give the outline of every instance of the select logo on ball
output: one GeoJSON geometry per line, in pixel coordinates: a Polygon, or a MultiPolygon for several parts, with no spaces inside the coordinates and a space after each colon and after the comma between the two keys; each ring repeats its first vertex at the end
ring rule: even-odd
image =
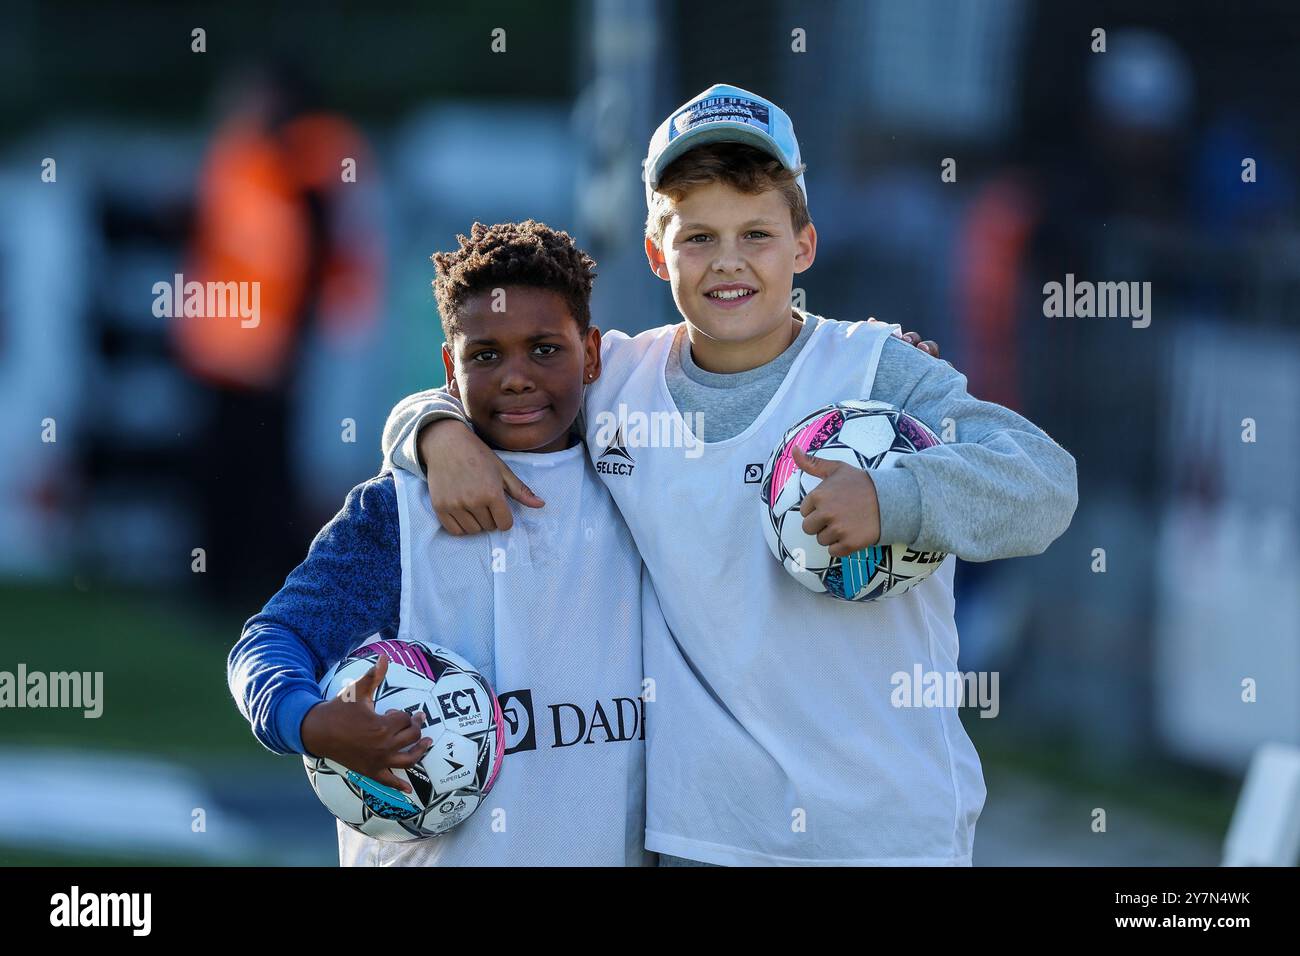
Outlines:
{"type": "Polygon", "coordinates": [[[487,711],[490,703],[484,699],[482,687],[471,675],[466,674],[444,675],[435,688],[434,698],[437,712],[446,729],[461,734],[473,733],[484,729],[488,724],[487,711]]]}
{"type": "Polygon", "coordinates": [[[455,720],[459,717],[467,717],[480,712],[474,689],[466,689],[438,695],[437,699],[441,708],[443,717],[449,720],[455,720]]]}

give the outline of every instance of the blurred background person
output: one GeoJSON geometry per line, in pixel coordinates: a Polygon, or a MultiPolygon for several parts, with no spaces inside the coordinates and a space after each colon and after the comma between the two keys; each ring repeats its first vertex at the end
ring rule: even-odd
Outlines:
{"type": "Polygon", "coordinates": [[[203,515],[202,540],[208,545],[208,595],[217,601],[264,592],[294,567],[312,533],[293,479],[291,421],[305,339],[313,322],[337,338],[370,331],[381,303],[385,263],[382,233],[369,206],[355,200],[355,167],[374,168],[362,134],[346,118],[318,107],[314,90],[291,68],[257,67],[241,74],[223,91],[229,99],[205,158],[198,186],[194,231],[185,272],[186,281],[254,283],[259,287],[257,324],[210,316],[173,316],[173,332],[178,357],[188,372],[205,386],[209,400],[208,417],[193,439],[194,486],[203,515]]]}

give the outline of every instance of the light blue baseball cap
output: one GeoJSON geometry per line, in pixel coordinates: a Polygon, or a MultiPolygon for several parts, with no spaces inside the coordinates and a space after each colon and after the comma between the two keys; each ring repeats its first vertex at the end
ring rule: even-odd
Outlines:
{"type": "MultiPolygon", "coordinates": [[[[801,165],[799,146],[789,116],[772,102],[746,90],[726,84],[715,84],[676,109],[657,129],[651,139],[642,174],[648,208],[652,205],[654,190],[667,166],[690,149],[711,142],[738,142],[753,146],[775,157],[790,171],[797,170],[801,165]]],[[[796,180],[807,201],[806,185],[802,172],[796,180]]]]}

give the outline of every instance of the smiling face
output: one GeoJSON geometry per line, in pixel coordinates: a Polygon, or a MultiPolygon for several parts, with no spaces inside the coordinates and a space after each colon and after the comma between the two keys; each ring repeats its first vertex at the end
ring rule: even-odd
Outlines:
{"type": "Polygon", "coordinates": [[[487,291],[469,297],[459,308],[453,340],[442,348],[450,391],[461,401],[478,434],[492,447],[513,451],[551,452],[564,449],[569,444],[569,432],[581,406],[584,385],[598,378],[600,370],[599,330],[591,326],[584,335],[561,295],[543,288],[511,286],[504,288],[505,311],[492,311],[498,297],[487,291]]]}
{"type": "Polygon", "coordinates": [[[794,332],[791,299],[794,274],[807,270],[815,258],[816,232],[811,224],[796,232],[788,204],[777,188],[750,195],[720,181],[692,187],[682,198],[673,202],[660,249],[648,238],[645,247],[652,271],[671,282],[674,300],[687,323],[694,360],[704,368],[722,372],[744,371],[771,361],[789,345],[794,332]]]}

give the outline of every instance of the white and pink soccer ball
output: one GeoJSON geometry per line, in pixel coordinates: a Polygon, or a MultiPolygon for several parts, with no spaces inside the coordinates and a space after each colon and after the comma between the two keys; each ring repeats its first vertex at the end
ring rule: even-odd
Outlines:
{"type": "Polygon", "coordinates": [[[904,594],[934,572],[948,555],[943,552],[916,551],[902,544],[879,544],[842,558],[832,557],[827,548],[802,529],[801,503],[821,480],[798,469],[791,452],[796,445],[815,458],[841,461],[863,470],[893,467],[901,457],[942,443],[924,423],[889,404],[876,401],[842,401],[816,410],[788,429],[765,465],[761,487],[761,526],[769,548],[791,576],[807,589],[843,600],[861,602],[904,594]]]}
{"type": "Polygon", "coordinates": [[[374,695],[375,711],[381,714],[396,709],[425,715],[422,736],[432,740],[432,746],[415,766],[392,771],[412,785],[411,795],[391,788],[326,758],[303,757],[309,781],[322,802],[339,820],[360,833],[388,842],[405,842],[441,835],[464,821],[476,810],[497,779],[505,749],[504,726],[499,702],[487,681],[467,660],[446,648],[408,641],[378,640],[357,647],[326,673],[319,685],[327,700],[337,696],[346,685],[363,677],[385,652],[390,657],[389,670],[374,695]]]}

